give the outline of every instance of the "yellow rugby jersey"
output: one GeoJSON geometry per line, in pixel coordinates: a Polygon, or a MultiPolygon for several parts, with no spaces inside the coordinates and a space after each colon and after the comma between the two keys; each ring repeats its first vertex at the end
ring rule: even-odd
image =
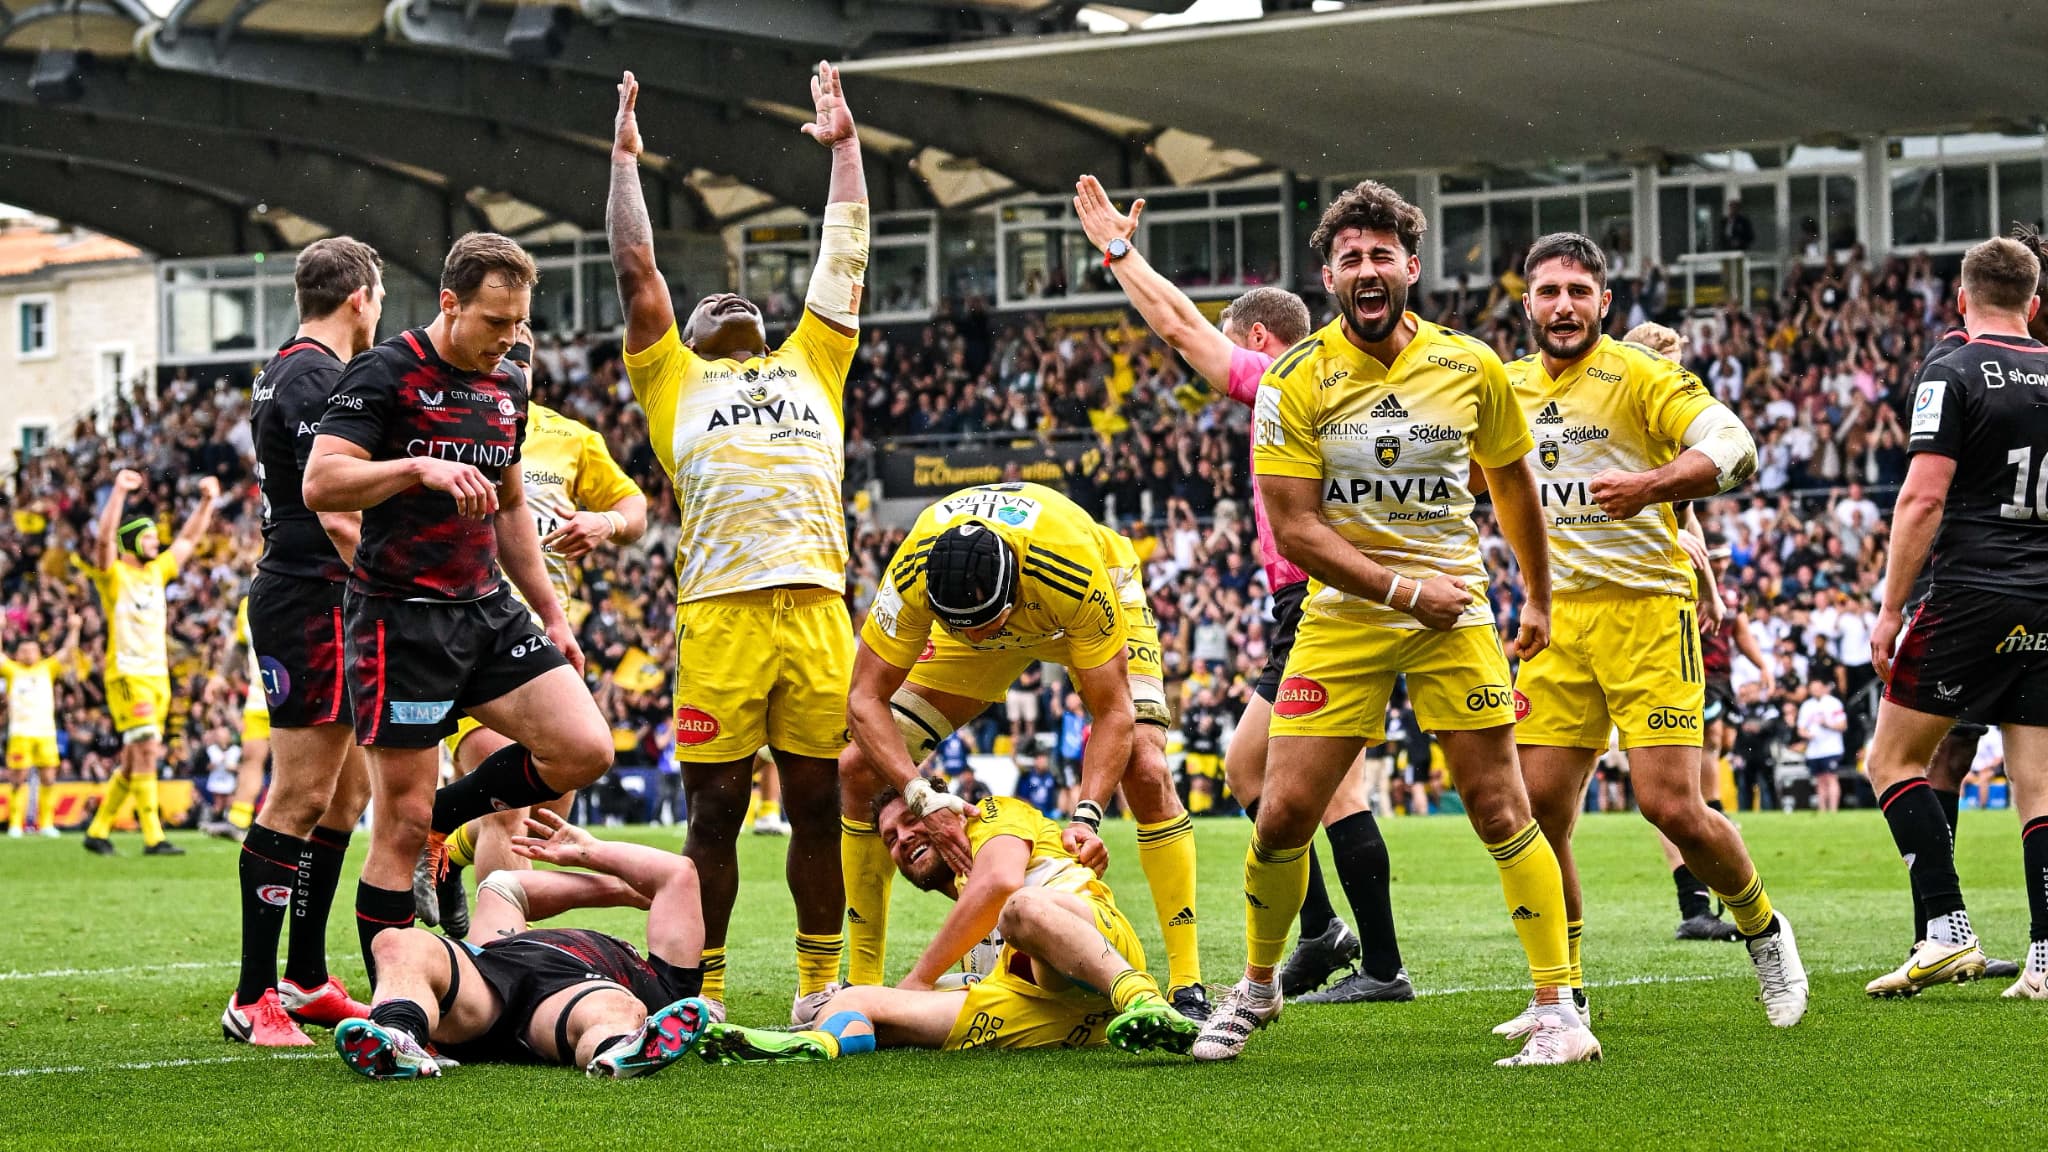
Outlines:
{"type": "Polygon", "coordinates": [[[1018,555],[1021,575],[1017,607],[998,635],[971,647],[979,651],[1018,650],[1064,640],[1074,668],[1097,668],[1122,651],[1128,639],[1124,619],[1117,607],[1118,585],[1112,569],[1117,563],[1116,533],[1102,527],[1061,493],[1037,484],[1013,483],[966,488],[929,506],[918,518],[890,563],[888,574],[860,632],[865,643],[892,666],[913,667],[935,629],[944,629],[930,610],[925,589],[924,557],[935,537],[956,524],[973,522],[995,531],[1018,555]]]}
{"type": "Polygon", "coordinates": [[[248,713],[267,713],[267,699],[259,656],[253,646],[248,617],[250,598],[246,595],[241,598],[237,611],[234,636],[235,642],[243,647],[246,657],[247,685],[243,710],[248,713]]]}
{"type": "Polygon", "coordinates": [[[858,339],[837,332],[807,309],[789,339],[765,357],[708,361],[682,345],[674,326],[652,345],[624,358],[635,395],[647,415],[651,442],[672,482],[682,515],[677,553],[678,603],[778,585],[814,585],[843,591],[847,556],[841,488],[843,476],[843,388],[858,339]]]}
{"type": "MultiPolygon", "coordinates": [[[[1273,364],[1259,385],[1254,414],[1254,461],[1257,474],[1318,480],[1322,486],[1322,519],[1362,553],[1400,575],[1423,578],[1441,574],[1465,578],[1474,594],[1459,627],[1490,621],[1484,595],[1486,574],[1471,513],[1475,501],[1469,487],[1469,462],[1500,468],[1529,451],[1531,437],[1500,360],[1483,342],[1410,315],[1418,332],[1392,365],[1384,365],[1349,342],[1338,319],[1295,346],[1273,364]]],[[[1418,630],[1424,626],[1410,615],[1312,581],[1308,605],[1379,626],[1418,630]]]]}
{"type": "MultiPolygon", "coordinates": [[[[637,486],[614,461],[602,436],[586,425],[540,404],[529,403],[527,424],[521,449],[522,487],[540,536],[545,538],[580,510],[605,511],[628,497],[641,494],[637,486]]],[[[544,550],[543,557],[549,579],[559,600],[566,604],[576,590],[579,566],[550,550],[544,550]]]]}
{"type": "Polygon", "coordinates": [[[179,573],[176,559],[168,549],[153,560],[138,566],[118,559],[109,571],[75,560],[92,581],[98,592],[109,638],[105,670],[108,675],[160,677],[169,675],[165,585],[179,573]]]}
{"type": "MultiPolygon", "coordinates": [[[[1026,869],[1025,884],[1080,895],[1108,895],[1108,890],[1092,870],[1083,865],[1063,847],[1062,828],[1023,800],[1009,797],[988,797],[976,805],[975,817],[964,823],[971,855],[977,855],[988,842],[1000,836],[1014,836],[1031,844],[1031,855],[1026,869]]],[[[956,897],[967,881],[956,880],[956,897]]]]}
{"type": "Polygon", "coordinates": [[[25,738],[53,738],[58,734],[55,707],[55,681],[61,666],[60,658],[53,656],[31,664],[23,664],[0,656],[0,679],[4,679],[9,710],[9,736],[25,738]]]}
{"type": "Polygon", "coordinates": [[[1611,521],[1589,494],[1590,480],[1604,469],[1640,472],[1665,466],[1684,451],[1681,438],[1694,419],[1718,403],[1697,377],[1677,364],[1637,346],[1603,336],[1593,350],[1553,381],[1538,356],[1525,357],[1507,367],[1516,395],[1533,431],[1531,461],[1549,537],[1554,591],[1559,594],[1614,591],[1693,596],[1696,590],[1690,562],[1677,543],[1677,522],[1671,504],[1650,505],[1625,521],[1611,521]]]}

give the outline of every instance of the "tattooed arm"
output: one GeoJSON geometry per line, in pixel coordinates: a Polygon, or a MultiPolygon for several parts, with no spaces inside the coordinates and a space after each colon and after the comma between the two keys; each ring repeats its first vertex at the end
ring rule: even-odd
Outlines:
{"type": "Polygon", "coordinates": [[[607,232],[626,323],[625,352],[639,352],[661,338],[676,321],[668,288],[656,266],[651,224],[640,181],[639,160],[642,148],[635,109],[640,86],[631,72],[626,72],[618,88],[620,95],[611,160],[610,190],[606,214],[607,232]]]}

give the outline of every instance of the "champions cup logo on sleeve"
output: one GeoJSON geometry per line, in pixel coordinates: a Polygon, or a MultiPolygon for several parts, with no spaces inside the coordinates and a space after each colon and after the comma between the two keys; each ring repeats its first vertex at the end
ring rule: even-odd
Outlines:
{"type": "Polygon", "coordinates": [[[1940,425],[1945,391],[1943,383],[1938,380],[1929,380],[1921,385],[1916,395],[1909,432],[1912,435],[1930,434],[1938,430],[1940,425]]]}
{"type": "Polygon", "coordinates": [[[719,735],[721,727],[719,721],[708,713],[695,707],[686,705],[677,708],[675,715],[675,739],[679,745],[701,745],[714,739],[719,735]]]}
{"type": "Polygon", "coordinates": [[[1286,717],[1296,717],[1315,713],[1325,707],[1328,701],[1327,691],[1316,681],[1306,677],[1295,676],[1286,678],[1279,687],[1273,709],[1275,714],[1286,717]]]}

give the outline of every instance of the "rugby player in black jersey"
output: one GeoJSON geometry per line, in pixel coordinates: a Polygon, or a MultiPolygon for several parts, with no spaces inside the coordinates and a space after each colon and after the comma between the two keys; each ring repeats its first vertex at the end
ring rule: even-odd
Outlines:
{"type": "Polygon", "coordinates": [[[424,846],[438,865],[448,832],[493,810],[538,804],[595,781],[612,763],[612,737],[581,676],[582,654],[546,573],[518,467],[528,392],[526,374],[504,358],[527,316],[537,273],[531,258],[511,239],[487,232],[458,238],[444,263],[437,318],[367,350],[348,365],[322,420],[303,483],[306,505],[320,512],[363,511],[363,523],[344,602],[347,677],[358,742],[368,747],[374,799],[373,841],[357,892],[356,914],[366,964],[377,932],[413,922],[412,872],[424,846]],[[437,795],[438,741],[455,730],[462,711],[514,741],[437,795]],[[506,585],[509,576],[542,624],[538,627],[506,585]]]}
{"type": "Polygon", "coordinates": [[[332,1025],[364,1011],[326,967],[326,925],[350,836],[369,796],[364,755],[356,748],[342,680],[342,591],[362,519],[358,512],[311,512],[302,501],[302,472],[345,362],[373,344],[384,292],[377,251],[349,237],[331,237],[310,243],[298,256],[293,274],[300,325],[254,380],[252,418],[266,542],[249,595],[249,640],[258,662],[272,729],[271,787],[243,843],[239,866],[242,943],[239,984],[220,1021],[226,1038],[262,1046],[301,1046],[313,1043],[297,1024],[332,1025]],[[284,976],[279,980],[276,950],[288,914],[292,925],[284,976]]]}
{"type": "Polygon", "coordinates": [[[2040,260],[2029,245],[2003,237],[1973,247],[1963,260],[1958,306],[1965,319],[1969,341],[1925,368],[1914,397],[1909,431],[1911,463],[1895,510],[1882,607],[1872,639],[1873,665],[1887,683],[1867,768],[1896,843],[1909,868],[1913,895],[1924,918],[1920,942],[1903,965],[1866,985],[1872,996],[1912,995],[1929,986],[1984,976],[1987,961],[1969,921],[1955,874],[1951,829],[1925,773],[1936,747],[1957,721],[1998,724],[2003,733],[2021,831],[2033,939],[2025,967],[2006,995],[2048,1000],[2048,782],[2039,764],[2048,750],[2048,402],[2048,348],[2028,330],[2039,309],[2040,260]],[[1903,606],[1923,566],[1931,567],[1931,588],[1909,624],[1903,606]]]}

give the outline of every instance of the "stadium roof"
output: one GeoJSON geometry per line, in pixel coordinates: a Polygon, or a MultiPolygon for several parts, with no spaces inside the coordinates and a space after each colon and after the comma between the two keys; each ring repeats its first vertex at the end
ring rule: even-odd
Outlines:
{"type": "MultiPolygon", "coordinates": [[[[1109,35],[1082,33],[1066,0],[581,0],[573,7],[476,0],[178,0],[160,18],[139,0],[0,0],[0,197],[175,256],[290,246],[326,230],[351,232],[377,245],[393,263],[431,278],[452,236],[474,226],[523,233],[602,227],[615,76],[630,67],[643,78],[644,185],[658,229],[713,229],[777,204],[816,211],[827,187],[817,148],[797,132],[815,59],[847,59],[877,209],[954,208],[1021,191],[1064,191],[1081,171],[1124,186],[1183,183],[1274,167],[1315,175],[1616,155],[1925,127],[2032,122],[2043,110],[2048,51],[2026,0],[1806,0],[1448,0],[1362,3],[1337,12],[1109,35]]],[[[1113,0],[1117,16],[1184,12],[1191,0],[1113,0]]],[[[1306,8],[1305,0],[1264,0],[1265,9],[1306,8]]]]}

